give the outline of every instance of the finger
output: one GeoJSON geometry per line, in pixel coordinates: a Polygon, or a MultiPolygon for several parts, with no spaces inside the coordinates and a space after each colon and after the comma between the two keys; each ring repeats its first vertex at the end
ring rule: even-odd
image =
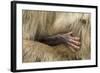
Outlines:
{"type": "Polygon", "coordinates": [[[73,37],[73,40],[75,40],[79,41],[81,39],[78,37],[73,37]]]}
{"type": "Polygon", "coordinates": [[[81,38],[77,37],[70,36],[70,38],[74,40],[79,41],[80,39],[81,38]]]}
{"type": "Polygon", "coordinates": [[[73,33],[71,32],[66,33],[69,35],[70,35],[73,33]]]}
{"type": "Polygon", "coordinates": [[[75,44],[76,45],[80,45],[80,42],[78,41],[72,40],[74,39],[69,39],[69,42],[75,44]]]}
{"type": "Polygon", "coordinates": [[[76,51],[75,49],[70,46],[68,46],[73,53],[77,52],[76,51]]]}
{"type": "Polygon", "coordinates": [[[80,48],[80,47],[72,43],[68,42],[66,43],[77,50],[81,49],[80,48]]]}
{"type": "Polygon", "coordinates": [[[69,33],[63,34],[63,36],[68,37],[72,36],[72,32],[67,32],[69,33]]]}

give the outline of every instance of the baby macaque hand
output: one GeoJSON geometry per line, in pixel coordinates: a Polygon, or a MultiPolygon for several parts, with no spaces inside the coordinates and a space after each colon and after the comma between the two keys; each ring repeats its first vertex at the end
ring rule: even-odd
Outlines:
{"type": "Polygon", "coordinates": [[[41,37],[43,38],[39,39],[39,43],[40,42],[47,44],[51,46],[60,45],[58,44],[63,44],[69,47],[72,51],[73,52],[74,52],[80,49],[80,38],[78,37],[72,36],[72,32],[68,32],[70,33],[63,34],[59,34],[51,36],[45,37],[41,37]]]}
{"type": "Polygon", "coordinates": [[[72,48],[70,49],[74,52],[80,49],[80,38],[78,37],[72,36],[72,32],[71,32],[64,34],[60,35],[60,39],[62,40],[62,43],[66,45],[70,48],[72,48]]]}

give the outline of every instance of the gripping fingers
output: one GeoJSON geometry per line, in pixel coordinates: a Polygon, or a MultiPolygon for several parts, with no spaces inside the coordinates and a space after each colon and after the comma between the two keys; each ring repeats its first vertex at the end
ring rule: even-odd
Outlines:
{"type": "Polygon", "coordinates": [[[74,50],[79,50],[80,48],[80,47],[70,42],[67,42],[68,45],[74,48],[76,49],[74,50]]]}
{"type": "Polygon", "coordinates": [[[75,44],[76,45],[80,45],[80,42],[72,39],[69,39],[69,42],[75,44]]]}

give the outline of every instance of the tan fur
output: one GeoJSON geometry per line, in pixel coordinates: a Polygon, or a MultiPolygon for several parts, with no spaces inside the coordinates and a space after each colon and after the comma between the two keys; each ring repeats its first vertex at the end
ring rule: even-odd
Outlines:
{"type": "Polygon", "coordinates": [[[57,12],[35,11],[23,10],[23,41],[23,62],[28,62],[45,61],[51,61],[68,60],[86,59],[90,59],[91,51],[90,42],[91,33],[90,18],[90,14],[86,13],[74,13],[68,12],[70,13],[61,12],[57,12]],[[62,44],[55,46],[53,46],[53,47],[39,42],[34,40],[37,39],[42,36],[53,35],[62,33],[66,33],[70,31],[72,31],[75,36],[79,36],[81,39],[81,49],[78,51],[73,53],[70,49],[62,44]]]}

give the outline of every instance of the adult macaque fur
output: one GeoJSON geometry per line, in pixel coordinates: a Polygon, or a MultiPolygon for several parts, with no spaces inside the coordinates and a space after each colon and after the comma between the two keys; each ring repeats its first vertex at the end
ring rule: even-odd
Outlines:
{"type": "Polygon", "coordinates": [[[58,12],[42,11],[35,11],[27,10],[23,10],[22,15],[23,34],[23,44],[22,57],[23,62],[32,62],[49,61],[54,61],[71,60],[77,60],[86,59],[90,59],[91,53],[91,46],[90,48],[91,37],[90,39],[91,31],[90,18],[90,14],[88,13],[80,13],[64,12],[58,12]],[[66,46],[62,44],[54,46],[50,46],[46,44],[42,43],[38,41],[41,37],[52,36],[57,34],[68,33],[70,31],[71,31],[74,33],[72,34],[81,38],[81,46],[79,51],[73,52],[66,46]]]}

